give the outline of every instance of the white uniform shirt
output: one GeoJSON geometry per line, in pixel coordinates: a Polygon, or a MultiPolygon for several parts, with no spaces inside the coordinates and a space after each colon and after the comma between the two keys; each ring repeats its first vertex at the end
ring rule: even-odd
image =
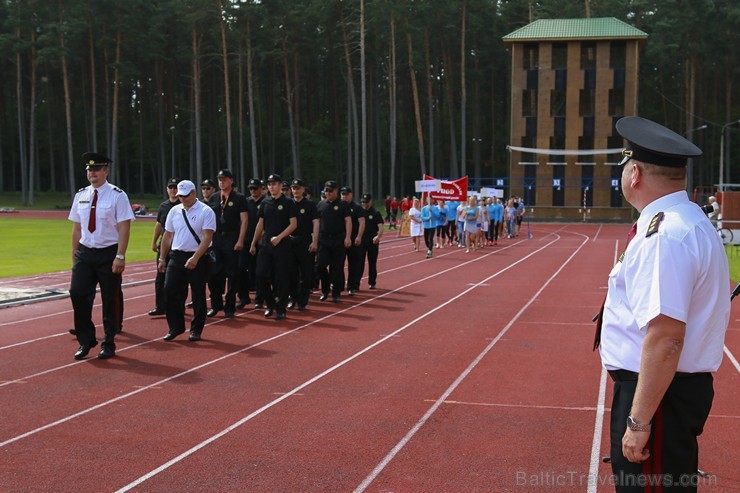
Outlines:
{"type": "Polygon", "coordinates": [[[91,185],[82,189],[75,195],[68,219],[81,225],[81,233],[80,244],[90,248],[105,248],[118,243],[118,234],[117,223],[135,219],[129,200],[125,192],[105,181],[98,189],[98,198],[96,204],[96,228],[93,233],[89,233],[88,226],[95,189],[91,185]]]}
{"type": "MultiPolygon", "coordinates": [[[[182,211],[185,209],[183,204],[178,204],[171,209],[167,216],[165,223],[165,230],[174,234],[170,250],[176,250],[188,252],[195,252],[199,246],[186,224],[182,211]]],[[[214,211],[207,205],[200,201],[196,201],[192,207],[186,212],[190,225],[199,238],[203,239],[203,230],[216,231],[216,217],[214,211]]]]}
{"type": "Polygon", "coordinates": [[[639,372],[642,346],[649,322],[661,314],[686,323],[686,332],[677,372],[712,372],[717,370],[722,360],[724,337],[730,314],[730,286],[728,262],[721,240],[709,221],[697,205],[689,201],[685,191],[679,191],[657,199],[645,207],[637,223],[637,232],[620,261],[615,265],[610,274],[604,311],[600,350],[603,365],[607,370],[622,369],[639,372]],[[645,237],[651,221],[661,211],[665,215],[656,233],[645,237]]]}

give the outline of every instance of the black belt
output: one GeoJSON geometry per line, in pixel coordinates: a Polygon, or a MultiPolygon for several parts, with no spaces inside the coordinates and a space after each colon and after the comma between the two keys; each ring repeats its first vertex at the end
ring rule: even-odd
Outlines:
{"type": "MultiPolygon", "coordinates": [[[[637,381],[639,374],[628,370],[618,369],[620,370],[608,370],[608,372],[613,381],[617,382],[624,381],[637,381]]],[[[698,373],[676,372],[674,378],[680,379],[681,378],[686,378],[698,376],[707,374],[705,373],[698,373]]]]}
{"type": "Polygon", "coordinates": [[[191,252],[179,250],[173,250],[172,249],[171,254],[175,254],[190,255],[190,256],[194,255],[195,251],[191,252]]]}
{"type": "Polygon", "coordinates": [[[79,247],[81,250],[96,251],[108,251],[113,249],[117,249],[118,245],[114,244],[109,246],[100,248],[96,248],[88,247],[80,243],[79,247]]]}

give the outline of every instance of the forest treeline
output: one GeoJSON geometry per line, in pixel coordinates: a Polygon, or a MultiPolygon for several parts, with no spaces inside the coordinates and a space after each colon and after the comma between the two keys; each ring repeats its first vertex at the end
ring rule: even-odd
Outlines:
{"type": "Polygon", "coordinates": [[[24,202],[33,203],[36,191],[74,191],[86,183],[80,154],[93,149],[112,158],[111,180],[131,193],[159,192],[170,175],[201,181],[225,167],[233,169],[242,188],[249,178],[277,172],[286,177],[300,176],[315,189],[325,179],[335,179],[374,194],[409,192],[422,173],[443,177],[505,177],[508,173],[510,55],[501,37],[538,18],[616,17],[648,33],[640,64],[639,113],[689,135],[706,153],[695,165],[695,184],[717,183],[721,129],[725,127],[727,181],[740,181],[731,168],[733,151],[740,147],[739,125],[724,125],[740,118],[734,91],[740,65],[740,4],[734,0],[99,0],[0,0],[0,190],[22,190],[24,202]]]}

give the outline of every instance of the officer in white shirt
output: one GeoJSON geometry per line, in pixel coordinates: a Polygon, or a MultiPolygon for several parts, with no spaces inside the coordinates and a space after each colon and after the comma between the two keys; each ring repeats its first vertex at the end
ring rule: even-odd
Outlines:
{"type": "Polygon", "coordinates": [[[689,199],[685,190],[686,158],[701,156],[701,150],[683,137],[656,123],[637,117],[625,117],[616,122],[617,131],[629,142],[624,154],[621,183],[625,199],[640,212],[631,240],[609,276],[608,289],[596,345],[600,344],[602,363],[614,381],[614,397],[611,410],[611,460],[617,492],[643,491],[644,484],[659,481],[665,491],[696,491],[698,463],[697,436],[701,433],[713,400],[712,374],[721,364],[724,338],[730,315],[730,284],[727,258],[720,239],[702,210],[689,199]]]}
{"type": "Polygon", "coordinates": [[[177,194],[181,203],[173,207],[168,214],[165,224],[165,232],[162,240],[158,268],[159,272],[165,272],[166,310],[166,317],[169,329],[168,333],[164,336],[164,340],[169,341],[185,332],[184,307],[190,285],[194,313],[191,325],[189,341],[199,341],[206,321],[207,305],[206,300],[207,260],[205,254],[210,245],[216,226],[216,217],[214,211],[206,204],[198,200],[194,183],[188,180],[183,180],[177,184],[177,194]]]}
{"type": "Polygon", "coordinates": [[[121,189],[107,182],[111,160],[97,153],[88,152],[82,155],[90,186],[80,189],[75,195],[68,219],[74,223],[72,241],[73,266],[70,293],[74,314],[75,334],[80,345],[73,358],[80,360],[86,357],[91,349],[97,345],[95,326],[92,320],[92,305],[89,294],[94,293],[96,284],[100,285],[105,335],[98,358],[105,359],[115,356],[114,339],[122,319],[121,275],[125,268],[125,258],[130,232],[130,224],[134,216],[128,197],[121,189]]]}

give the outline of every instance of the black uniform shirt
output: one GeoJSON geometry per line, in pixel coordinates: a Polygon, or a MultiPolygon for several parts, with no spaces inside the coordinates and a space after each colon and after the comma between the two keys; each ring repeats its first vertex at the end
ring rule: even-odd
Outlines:
{"type": "Polygon", "coordinates": [[[379,229],[384,223],[382,216],[378,211],[371,206],[370,208],[364,211],[366,215],[365,228],[363,238],[363,240],[367,241],[371,241],[378,233],[379,229]]]}
{"type": "Polygon", "coordinates": [[[313,232],[313,220],[319,217],[316,204],[312,201],[304,198],[300,201],[295,201],[297,217],[297,228],[292,234],[292,236],[299,237],[310,236],[313,232]]]}
{"type": "MultiPolygon", "coordinates": [[[[180,203],[179,199],[173,202],[168,199],[160,204],[158,209],[156,222],[160,223],[164,229],[167,216],[169,212],[172,208],[180,203]]],[[[158,245],[161,242],[162,236],[161,234],[157,241],[158,245]]]]}
{"type": "Polygon", "coordinates": [[[215,193],[211,196],[210,205],[213,207],[217,217],[217,232],[221,233],[234,232],[239,232],[241,225],[241,218],[240,214],[247,211],[246,197],[240,193],[232,190],[226,199],[222,201],[221,193],[215,193]]]}
{"type": "Polygon", "coordinates": [[[320,219],[320,239],[333,240],[340,239],[343,241],[346,234],[345,217],[351,216],[349,205],[337,197],[335,201],[331,202],[324,200],[319,203],[317,207],[320,219]]]}
{"type": "Polygon", "coordinates": [[[263,196],[256,200],[250,196],[246,200],[247,209],[248,217],[248,224],[247,231],[245,237],[245,242],[250,243],[254,236],[256,228],[258,218],[257,217],[260,206],[263,200],[263,196]]]}
{"type": "Polygon", "coordinates": [[[270,196],[263,199],[259,208],[258,219],[263,219],[263,233],[262,240],[263,244],[267,244],[273,236],[277,236],[290,225],[290,218],[296,217],[296,204],[291,200],[282,194],[276,199],[270,196]]]}
{"type": "Polygon", "coordinates": [[[175,206],[181,202],[178,199],[173,202],[168,199],[160,204],[158,209],[156,221],[157,222],[164,226],[166,221],[167,215],[171,209],[175,206]]]}
{"type": "Polygon", "coordinates": [[[359,231],[359,218],[365,217],[365,210],[358,204],[354,202],[347,203],[349,207],[352,220],[352,227],[351,238],[353,242],[356,239],[359,231]]]}

